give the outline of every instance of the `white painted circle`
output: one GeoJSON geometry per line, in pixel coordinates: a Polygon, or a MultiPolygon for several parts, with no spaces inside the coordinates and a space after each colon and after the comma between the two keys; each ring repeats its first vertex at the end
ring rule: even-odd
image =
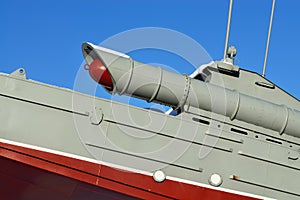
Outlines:
{"type": "Polygon", "coordinates": [[[153,175],[154,180],[157,182],[163,182],[166,178],[166,176],[163,171],[159,170],[157,171],[155,171],[153,175]]]}
{"type": "Polygon", "coordinates": [[[221,185],[222,183],[222,177],[218,174],[212,174],[209,180],[209,182],[212,186],[216,186],[216,187],[221,185]]]}

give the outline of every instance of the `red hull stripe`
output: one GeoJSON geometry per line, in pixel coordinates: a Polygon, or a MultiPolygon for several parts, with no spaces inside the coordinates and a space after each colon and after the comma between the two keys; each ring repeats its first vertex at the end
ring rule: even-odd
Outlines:
{"type": "Polygon", "coordinates": [[[40,150],[43,148],[29,148],[29,145],[24,145],[8,141],[1,140],[0,145],[0,156],[25,164],[44,170],[80,181],[96,186],[121,193],[131,196],[144,199],[181,199],[224,200],[239,200],[243,199],[247,200],[260,199],[264,199],[254,195],[247,196],[242,193],[238,194],[238,192],[234,193],[223,191],[217,188],[215,189],[201,186],[179,181],[175,178],[167,178],[163,183],[158,183],[153,180],[151,173],[127,170],[127,169],[118,168],[90,159],[81,159],[81,157],[73,156],[66,154],[60,154],[45,150],[40,150]]]}
{"type": "Polygon", "coordinates": [[[6,158],[0,157],[0,194],[1,200],[76,200],[97,200],[101,199],[118,200],[138,200],[136,198],[120,193],[86,183],[70,178],[25,164],[6,158]]]}

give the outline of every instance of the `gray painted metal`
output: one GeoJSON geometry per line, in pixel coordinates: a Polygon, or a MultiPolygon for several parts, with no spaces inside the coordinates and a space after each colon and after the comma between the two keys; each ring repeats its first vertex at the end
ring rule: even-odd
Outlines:
{"type": "MultiPolygon", "coordinates": [[[[291,110],[289,114],[300,109],[299,101],[289,95],[266,79],[257,74],[234,67],[232,69],[239,76],[233,76],[226,73],[220,73],[219,69],[231,70],[217,62],[209,64],[205,70],[209,84],[178,75],[174,79],[174,74],[133,61],[128,56],[119,54],[124,60],[117,59],[115,62],[136,64],[134,70],[143,78],[142,83],[146,82],[151,83],[140,88],[133,85],[138,83],[138,77],[121,76],[125,69],[130,72],[132,65],[123,65],[111,72],[114,77],[119,76],[119,82],[115,82],[115,88],[113,92],[121,94],[132,93],[139,95],[146,93],[144,98],[149,101],[162,101],[176,107],[180,106],[181,99],[187,99],[182,112],[176,116],[172,116],[157,112],[83,94],[30,80],[16,72],[9,75],[0,73],[0,138],[55,150],[124,166],[153,173],[161,169],[167,177],[175,177],[192,181],[203,184],[210,184],[212,174],[218,174],[222,178],[221,187],[283,200],[289,200],[300,199],[299,181],[300,177],[300,138],[286,134],[278,135],[284,117],[272,116],[278,123],[276,130],[262,126],[251,122],[257,119],[265,120],[271,126],[270,119],[264,119],[277,109],[279,113],[286,111],[280,104],[285,105],[291,110]],[[240,107],[233,121],[230,117],[234,114],[233,110],[238,104],[240,107]],[[150,73],[158,76],[153,78],[146,76],[150,73]],[[168,94],[177,98],[174,99],[167,98],[168,94]],[[248,122],[238,119],[251,118],[248,122]],[[206,104],[202,101],[210,101],[214,103],[206,104]],[[159,94],[162,88],[166,94],[159,94]],[[150,71],[142,71],[145,66],[150,71]],[[252,112],[253,117],[245,116],[252,112]],[[162,87],[169,85],[171,89],[162,87]],[[229,106],[225,110],[221,106],[229,106]],[[273,87],[260,86],[265,84],[273,87]],[[171,85],[165,78],[175,85],[171,85]],[[250,106],[254,102],[256,107],[250,106]],[[226,96],[226,105],[223,100],[226,96]],[[241,101],[237,103],[238,96],[241,101]],[[255,82],[264,83],[259,85],[255,82]]],[[[294,115],[287,120],[296,119],[294,115]]],[[[290,130],[295,125],[288,125],[290,130]]],[[[108,57],[104,56],[108,64],[108,57]]]]}
{"type": "Polygon", "coordinates": [[[269,48],[270,41],[272,28],[273,21],[273,17],[274,13],[276,0],[273,0],[272,4],[272,8],[271,13],[269,25],[268,35],[266,44],[266,48],[265,52],[264,61],[262,73],[263,78],[265,75],[267,60],[268,56],[269,48]]]}
{"type": "Polygon", "coordinates": [[[228,49],[228,44],[230,32],[231,23],[232,9],[233,0],[230,0],[229,7],[228,15],[228,19],[226,33],[225,45],[224,49],[223,60],[227,59],[226,58],[227,53],[228,49]]]}
{"type": "Polygon", "coordinates": [[[280,105],[255,97],[244,94],[236,90],[229,89],[216,85],[190,78],[186,75],[182,75],[172,72],[164,70],[159,67],[155,67],[132,60],[130,57],[120,55],[104,48],[99,48],[89,43],[84,43],[82,47],[84,56],[89,65],[95,59],[101,59],[110,73],[114,83],[114,88],[112,93],[124,94],[159,103],[172,106],[175,110],[181,108],[185,105],[187,105],[227,116],[232,120],[236,119],[239,120],[276,131],[280,134],[285,133],[296,137],[300,137],[300,131],[298,124],[300,121],[300,111],[286,106],[285,104],[280,105]]]}
{"type": "Polygon", "coordinates": [[[261,127],[239,121],[232,121],[228,118],[222,121],[222,116],[192,107],[187,107],[186,111],[177,116],[171,116],[149,110],[143,109],[85,95],[68,90],[43,84],[37,82],[3,74],[0,78],[0,113],[1,125],[0,138],[24,143],[78,155],[151,172],[162,170],[167,175],[207,184],[212,174],[216,173],[222,176],[223,181],[221,187],[257,194],[280,199],[300,199],[299,183],[300,177],[300,169],[299,156],[300,142],[299,138],[279,136],[272,131],[261,127]],[[95,107],[101,109],[93,120],[103,118],[98,126],[91,123],[91,114],[95,107]],[[157,127],[146,126],[149,121],[149,114],[157,127]],[[82,107],[73,107],[76,99],[82,103],[82,107]],[[209,152],[206,156],[200,156],[201,152],[209,152]],[[157,128],[162,120],[164,125],[157,128]],[[85,131],[80,131],[80,125],[85,131]],[[231,179],[234,175],[238,179],[231,179]],[[115,110],[119,111],[116,116],[115,110]]]}

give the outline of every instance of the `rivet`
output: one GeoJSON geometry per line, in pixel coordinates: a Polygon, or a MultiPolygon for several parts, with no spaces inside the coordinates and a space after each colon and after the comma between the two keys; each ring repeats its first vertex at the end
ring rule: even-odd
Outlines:
{"type": "Polygon", "coordinates": [[[216,174],[212,174],[209,179],[209,183],[213,186],[217,187],[221,185],[223,181],[221,176],[220,175],[215,173],[216,174]]]}
{"type": "Polygon", "coordinates": [[[158,170],[154,172],[153,174],[153,178],[156,182],[160,182],[159,183],[164,181],[166,178],[166,176],[164,172],[160,170],[158,170]]]}

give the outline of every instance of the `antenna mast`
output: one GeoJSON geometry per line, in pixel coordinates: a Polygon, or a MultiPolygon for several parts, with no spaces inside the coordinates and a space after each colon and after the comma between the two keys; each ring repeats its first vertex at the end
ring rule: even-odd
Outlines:
{"type": "Polygon", "coordinates": [[[271,13],[269,26],[268,35],[266,46],[265,56],[264,59],[264,63],[263,67],[262,76],[265,77],[266,66],[268,55],[269,47],[271,32],[272,31],[273,17],[274,13],[275,5],[276,0],[273,0],[271,13]]]}
{"type": "Polygon", "coordinates": [[[230,0],[229,10],[228,15],[228,19],[227,28],[226,35],[225,44],[224,51],[223,60],[225,61],[228,49],[228,43],[230,31],[231,19],[232,12],[232,8],[233,0],[230,0]]]}

